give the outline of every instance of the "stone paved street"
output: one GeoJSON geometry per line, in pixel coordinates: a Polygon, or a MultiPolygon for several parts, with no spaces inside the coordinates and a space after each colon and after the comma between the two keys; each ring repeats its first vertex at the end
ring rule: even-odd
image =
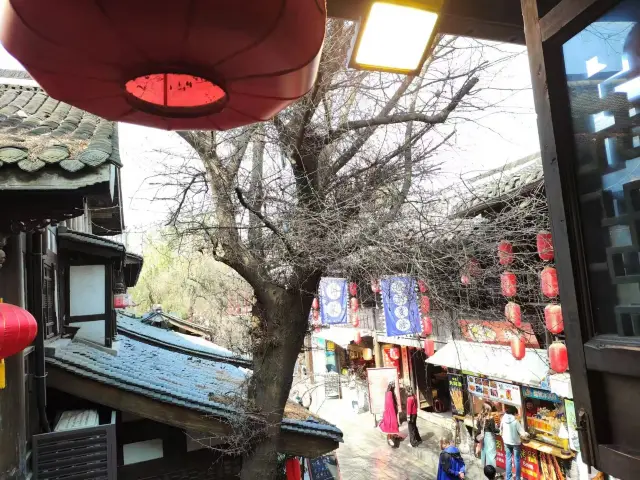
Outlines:
{"type": "MultiPolygon", "coordinates": [[[[418,425],[424,443],[416,448],[410,448],[407,437],[396,450],[387,445],[383,434],[373,427],[373,416],[369,413],[356,414],[352,409],[349,402],[345,400],[333,400],[325,399],[319,408],[312,408],[312,410],[341,428],[344,434],[344,442],[337,451],[343,480],[391,479],[396,480],[435,479],[439,450],[439,440],[445,432],[444,428],[418,418],[418,425]]],[[[475,461],[464,455],[468,471],[467,479],[483,479],[482,474],[475,461]]],[[[406,421],[401,427],[401,433],[407,436],[407,426],[406,421]]]]}

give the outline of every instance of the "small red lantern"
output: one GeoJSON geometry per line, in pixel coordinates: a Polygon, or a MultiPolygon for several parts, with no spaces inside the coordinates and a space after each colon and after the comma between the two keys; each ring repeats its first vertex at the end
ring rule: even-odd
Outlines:
{"type": "Polygon", "coordinates": [[[516,303],[512,302],[508,302],[505,307],[505,315],[506,319],[517,327],[520,327],[522,323],[521,320],[521,307],[516,303]]]}
{"type": "Polygon", "coordinates": [[[352,299],[351,297],[351,309],[355,312],[357,312],[359,309],[359,302],[357,298],[353,297],[352,299]]]}
{"type": "Polygon", "coordinates": [[[422,334],[426,336],[431,335],[433,330],[433,325],[432,320],[429,316],[425,316],[422,320],[422,334]]]}
{"type": "Polygon", "coordinates": [[[512,297],[516,295],[517,290],[517,286],[516,277],[514,273],[510,272],[505,272],[501,274],[501,284],[502,294],[506,297],[512,297]]]}
{"type": "Polygon", "coordinates": [[[377,280],[372,280],[371,283],[371,289],[373,293],[380,293],[381,290],[379,281],[377,280]]]}
{"type": "Polygon", "coordinates": [[[418,280],[418,284],[419,292],[422,293],[426,293],[428,289],[426,283],[422,280],[418,280]]]}
{"type": "Polygon", "coordinates": [[[360,344],[362,340],[361,335],[361,334],[358,330],[355,334],[354,343],[356,344],[360,344]]]}
{"type": "Polygon", "coordinates": [[[26,310],[17,306],[5,303],[0,303],[0,359],[4,359],[18,353],[31,344],[37,333],[37,323],[34,317],[26,310]]]}
{"type": "Polygon", "coordinates": [[[315,310],[319,309],[319,301],[317,297],[315,297],[312,302],[312,309],[316,309],[315,310]]]}
{"type": "Polygon", "coordinates": [[[433,356],[435,352],[435,344],[434,340],[430,338],[426,338],[424,341],[424,348],[425,354],[429,357],[433,356]]]}
{"type": "Polygon", "coordinates": [[[398,360],[400,357],[400,349],[396,347],[393,347],[389,349],[389,357],[393,360],[398,360]]]}
{"type": "Polygon", "coordinates": [[[114,300],[114,308],[119,309],[123,309],[129,306],[128,303],[128,299],[126,294],[117,294],[113,296],[114,300]]]}
{"type": "Polygon", "coordinates": [[[317,320],[319,317],[319,310],[312,310],[312,315],[314,320],[317,320]]]}
{"type": "Polygon", "coordinates": [[[511,243],[505,240],[501,240],[498,245],[498,256],[500,265],[508,265],[512,263],[514,258],[513,251],[513,247],[511,243]]]}
{"type": "Polygon", "coordinates": [[[468,275],[463,275],[465,274],[461,275],[461,280],[460,278],[461,284],[466,286],[470,284],[470,279],[468,275]]]}
{"type": "Polygon", "coordinates": [[[355,313],[352,318],[352,323],[353,327],[359,327],[360,323],[359,315],[356,313],[355,313]]]}
{"type": "Polygon", "coordinates": [[[420,300],[420,308],[423,314],[424,313],[429,313],[430,309],[430,301],[429,297],[425,296],[422,296],[420,300]]]}
{"type": "Polygon", "coordinates": [[[351,296],[356,296],[357,294],[357,286],[356,282],[350,282],[349,285],[349,292],[351,296]]]}
{"type": "Polygon", "coordinates": [[[545,261],[549,261],[553,260],[554,256],[554,250],[551,233],[547,231],[542,231],[538,233],[536,238],[537,250],[540,258],[545,261]]]}
{"type": "Polygon", "coordinates": [[[515,336],[511,338],[511,351],[514,358],[518,360],[522,360],[525,355],[525,341],[523,337],[519,336],[515,336]]]}
{"type": "Polygon", "coordinates": [[[559,304],[550,304],[545,307],[544,313],[545,319],[545,324],[547,328],[551,333],[556,335],[562,333],[564,329],[563,317],[561,307],[559,304]]]}
{"type": "Polygon", "coordinates": [[[564,373],[568,368],[568,354],[566,346],[564,343],[556,341],[557,342],[553,342],[549,348],[549,359],[551,368],[554,372],[559,373],[564,373]]]}
{"type": "Polygon", "coordinates": [[[324,2],[308,1],[283,2],[277,0],[218,2],[150,1],[110,0],[105,2],[67,1],[36,2],[17,0],[3,6],[3,25],[0,35],[3,46],[26,67],[33,78],[52,97],[111,121],[121,121],[169,130],[224,130],[267,120],[311,90],[315,82],[325,33],[326,15],[324,2]]]}
{"type": "Polygon", "coordinates": [[[559,294],[559,289],[558,285],[557,272],[554,267],[545,267],[541,273],[541,288],[542,292],[546,297],[551,298],[556,298],[559,294]]]}

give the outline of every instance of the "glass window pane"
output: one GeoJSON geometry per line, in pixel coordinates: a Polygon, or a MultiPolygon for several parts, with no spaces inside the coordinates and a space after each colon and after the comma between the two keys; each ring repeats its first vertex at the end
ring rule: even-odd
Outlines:
{"type": "Polygon", "coordinates": [[[640,22],[640,1],[626,0],[565,43],[563,49],[577,158],[574,173],[578,191],[586,259],[588,264],[591,298],[596,334],[613,333],[626,336],[640,336],[640,22]]]}

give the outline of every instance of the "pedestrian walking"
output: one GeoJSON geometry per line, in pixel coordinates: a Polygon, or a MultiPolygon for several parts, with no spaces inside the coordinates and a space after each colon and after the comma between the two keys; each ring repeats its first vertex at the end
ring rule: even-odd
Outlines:
{"type": "Polygon", "coordinates": [[[494,417],[495,407],[488,402],[484,402],[480,413],[477,418],[477,429],[479,433],[476,439],[478,448],[480,452],[480,456],[483,467],[489,465],[495,467],[497,451],[496,444],[496,434],[499,433],[494,417]]]}
{"type": "Polygon", "coordinates": [[[422,441],[422,440],[417,427],[417,400],[414,392],[411,387],[407,387],[406,391],[407,393],[407,406],[408,426],[410,446],[413,447],[417,447],[422,441]]]}
{"type": "Polygon", "coordinates": [[[387,443],[392,447],[397,448],[399,444],[398,433],[399,435],[398,412],[397,398],[395,392],[395,382],[390,382],[386,391],[383,418],[380,424],[381,431],[387,434],[387,443]]]}
{"type": "Polygon", "coordinates": [[[505,410],[506,412],[502,419],[500,427],[500,431],[503,441],[505,449],[505,472],[506,480],[512,480],[512,470],[515,468],[514,476],[516,480],[521,480],[521,461],[520,457],[521,451],[521,437],[526,437],[527,435],[523,427],[516,417],[517,413],[517,409],[512,406],[507,406],[505,410]]]}
{"type": "Polygon", "coordinates": [[[440,452],[438,471],[436,480],[451,480],[464,479],[465,475],[466,467],[459,450],[455,445],[454,437],[450,437],[448,440],[444,438],[440,440],[440,445],[446,447],[440,452]]]}

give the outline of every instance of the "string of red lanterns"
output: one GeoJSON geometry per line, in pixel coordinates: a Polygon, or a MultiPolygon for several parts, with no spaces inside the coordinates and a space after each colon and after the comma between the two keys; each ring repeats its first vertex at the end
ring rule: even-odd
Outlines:
{"type": "MultiPolygon", "coordinates": [[[[418,290],[420,294],[420,303],[422,334],[426,337],[430,337],[433,332],[433,323],[431,317],[429,316],[431,304],[430,303],[430,299],[426,294],[428,291],[427,283],[423,280],[418,280],[418,290]]],[[[424,343],[424,351],[428,357],[432,356],[435,352],[435,341],[431,338],[425,338],[424,343]]]]}
{"type": "MultiPolygon", "coordinates": [[[[357,297],[358,289],[356,282],[350,282],[348,289],[351,296],[350,301],[350,307],[351,311],[350,313],[352,326],[356,328],[360,327],[359,308],[359,302],[357,297]]],[[[361,340],[360,332],[356,332],[354,342],[359,344],[361,340]]]]}
{"type": "MultiPolygon", "coordinates": [[[[510,271],[506,270],[501,273],[500,278],[501,291],[504,297],[511,299],[517,295],[517,279],[515,274],[510,271]]],[[[514,252],[512,243],[506,240],[501,240],[498,244],[497,249],[498,263],[502,266],[506,267],[512,264],[514,260],[514,252]]],[[[522,314],[520,305],[510,300],[505,307],[505,318],[517,328],[521,327],[522,323],[522,314]]],[[[516,360],[522,360],[526,353],[526,344],[524,338],[519,334],[511,338],[511,353],[516,360]]]]}

